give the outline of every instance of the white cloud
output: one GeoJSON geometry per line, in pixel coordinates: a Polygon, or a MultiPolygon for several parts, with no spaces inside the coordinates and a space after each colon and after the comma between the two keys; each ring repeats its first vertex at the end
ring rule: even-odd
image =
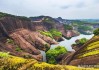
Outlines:
{"type": "Polygon", "coordinates": [[[0,11],[9,13],[17,15],[29,16],[33,16],[46,15],[54,17],[58,17],[59,16],[65,18],[99,18],[98,13],[99,15],[99,9],[98,11],[99,5],[98,6],[99,0],[0,0],[0,11]]]}

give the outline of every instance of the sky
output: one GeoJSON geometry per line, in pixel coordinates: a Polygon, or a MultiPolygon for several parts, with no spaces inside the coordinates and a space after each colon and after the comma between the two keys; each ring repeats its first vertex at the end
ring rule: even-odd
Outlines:
{"type": "Polygon", "coordinates": [[[0,0],[0,12],[3,12],[15,15],[21,16],[25,16],[29,17],[34,16],[38,16],[42,15],[54,17],[54,18],[61,17],[65,19],[99,19],[99,0],[0,0]]]}

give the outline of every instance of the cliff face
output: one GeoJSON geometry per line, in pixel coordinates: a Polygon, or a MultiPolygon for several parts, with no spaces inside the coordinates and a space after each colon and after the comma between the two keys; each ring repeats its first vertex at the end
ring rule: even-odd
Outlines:
{"type": "MultiPolygon", "coordinates": [[[[31,21],[28,17],[26,20],[26,18],[24,19],[20,17],[14,16],[5,16],[1,18],[0,19],[0,44],[1,48],[0,46],[1,50],[0,48],[1,51],[5,51],[9,52],[14,55],[26,57],[29,56],[27,57],[32,57],[38,60],[42,60],[42,56],[39,50],[42,50],[47,51],[50,47],[51,44],[57,44],[57,42],[51,38],[47,36],[43,35],[38,32],[40,30],[47,31],[53,28],[56,29],[57,29],[64,34],[62,35],[66,37],[71,37],[76,35],[78,34],[74,33],[71,31],[66,32],[64,28],[63,24],[61,24],[57,21],[50,17],[46,17],[46,19],[42,18],[43,19],[39,18],[42,20],[35,21],[31,21]],[[70,32],[69,34],[67,33],[70,32]],[[19,52],[20,51],[22,52],[19,52]]],[[[61,38],[59,40],[63,40],[61,38]]],[[[58,39],[56,37],[57,41],[58,39]]]]}
{"type": "Polygon", "coordinates": [[[80,35],[79,34],[77,31],[73,30],[67,30],[64,28],[64,24],[59,22],[60,21],[56,19],[48,16],[40,16],[36,17],[32,17],[30,18],[33,23],[37,23],[35,24],[34,24],[36,29],[38,29],[45,30],[43,29],[49,30],[54,28],[55,29],[60,30],[58,31],[62,32],[63,36],[66,38],[70,38],[76,36],[80,35]],[[41,25],[39,28],[38,26],[39,22],[40,24],[41,25]],[[42,27],[41,28],[42,25],[44,26],[42,27]]]}
{"type": "Polygon", "coordinates": [[[38,32],[36,31],[39,30],[47,30],[47,26],[46,28],[44,24],[41,23],[43,22],[35,23],[30,21],[24,20],[22,20],[16,17],[4,17],[0,19],[0,51],[5,51],[9,52],[14,55],[21,56],[29,56],[34,58],[38,60],[41,60],[42,59],[42,55],[41,55],[39,50],[42,50],[47,51],[50,47],[51,44],[55,44],[58,42],[54,41],[53,40],[53,39],[49,37],[42,35],[38,32]],[[20,53],[19,50],[22,50],[20,53]]]}

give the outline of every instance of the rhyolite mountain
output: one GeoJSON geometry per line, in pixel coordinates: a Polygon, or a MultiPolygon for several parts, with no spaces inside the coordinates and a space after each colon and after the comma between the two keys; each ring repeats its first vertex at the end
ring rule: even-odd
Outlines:
{"type": "MultiPolygon", "coordinates": [[[[63,24],[61,24],[56,20],[50,17],[46,16],[35,17],[33,18],[34,17],[29,18],[21,16],[17,16],[5,13],[0,12],[0,51],[6,52],[10,52],[10,54],[18,56],[27,57],[31,57],[37,60],[42,60],[42,56],[40,51],[39,50],[47,51],[50,47],[51,44],[57,44],[57,42],[51,38],[45,35],[42,35],[39,31],[39,30],[42,31],[49,31],[49,30],[54,28],[55,29],[60,30],[58,31],[62,32],[63,36],[66,37],[71,37],[76,36],[79,34],[74,32],[76,31],[70,30],[67,32],[64,28],[63,24]],[[69,31],[69,35],[68,33],[69,31]]],[[[61,37],[57,39],[61,40],[60,39],[62,40],[62,37],[61,37]]]]}
{"type": "MultiPolygon", "coordinates": [[[[0,58],[1,65],[0,63],[1,68],[5,69],[8,68],[13,70],[18,68],[20,70],[24,70],[30,68],[30,69],[39,70],[53,70],[64,70],[66,69],[71,70],[75,69],[76,70],[80,68],[69,66],[70,67],[63,65],[53,65],[45,63],[40,63],[36,61],[36,60],[41,61],[42,60],[42,56],[40,50],[46,51],[50,49],[50,45],[53,44],[57,44],[57,43],[56,39],[54,39],[48,36],[41,34],[40,31],[48,31],[53,28],[58,30],[62,33],[64,37],[71,37],[79,35],[74,31],[72,30],[65,30],[64,25],[62,24],[58,21],[52,18],[47,16],[37,17],[36,18],[34,17],[29,18],[20,16],[17,16],[0,12],[0,52],[9,52],[9,54],[14,55],[6,59],[4,58],[0,58]],[[26,59],[18,57],[14,57],[16,56],[19,56],[27,58],[34,58],[32,59],[26,59]],[[37,59],[35,60],[33,59],[37,59]],[[21,66],[23,67],[20,67],[21,66]]],[[[64,55],[60,63],[62,64],[73,65],[77,66],[80,65],[98,65],[99,63],[99,36],[95,36],[87,42],[82,46],[75,52],[71,53],[70,51],[69,53],[64,55]]],[[[59,41],[61,38],[63,37],[59,37],[59,41]]],[[[85,67],[83,70],[87,70],[85,67]]],[[[79,69],[82,70],[82,68],[79,69]]]]}
{"type": "Polygon", "coordinates": [[[89,40],[74,53],[69,52],[67,55],[66,53],[62,60],[62,63],[63,65],[56,64],[58,65],[49,64],[44,62],[39,62],[33,59],[25,59],[23,58],[10,55],[8,53],[4,53],[0,52],[0,55],[6,54],[6,56],[0,56],[0,69],[3,70],[7,70],[5,69],[10,70],[28,70],[26,69],[31,70],[99,70],[98,66],[99,64],[99,36],[95,36],[89,40]],[[80,67],[77,67],[78,66],[80,67]]]}

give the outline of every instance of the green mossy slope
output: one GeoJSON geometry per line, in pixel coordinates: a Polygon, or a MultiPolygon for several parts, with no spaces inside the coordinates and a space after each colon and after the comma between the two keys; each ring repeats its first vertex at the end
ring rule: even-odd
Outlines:
{"type": "Polygon", "coordinates": [[[99,37],[99,36],[95,36],[89,41],[91,42],[87,42],[86,48],[85,46],[81,51],[80,49],[80,51],[77,55],[78,58],[82,58],[90,56],[99,55],[99,39],[98,41],[99,37]]]}
{"type": "Polygon", "coordinates": [[[78,67],[80,68],[74,66],[62,65],[54,65],[43,62],[39,62],[33,59],[26,59],[19,57],[12,56],[7,53],[4,53],[0,52],[0,70],[97,70],[99,69],[89,68],[82,68],[78,67]]]}

